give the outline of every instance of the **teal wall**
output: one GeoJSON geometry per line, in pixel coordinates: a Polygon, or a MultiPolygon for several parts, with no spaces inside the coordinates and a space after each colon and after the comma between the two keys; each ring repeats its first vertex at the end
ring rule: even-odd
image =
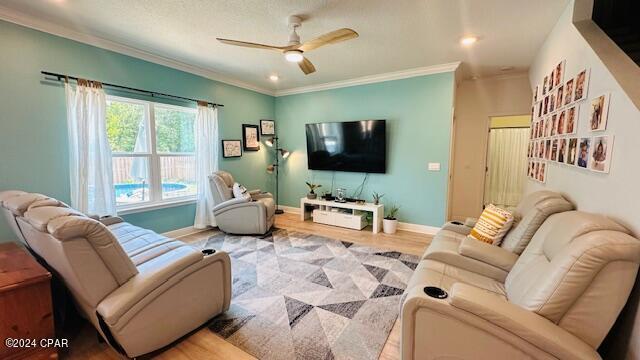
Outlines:
{"type": "MultiPolygon", "coordinates": [[[[299,198],[306,193],[305,181],[311,180],[323,184],[323,190],[330,187],[332,172],[308,171],[306,164],[304,123],[372,119],[388,119],[388,174],[371,174],[362,196],[369,199],[372,191],[385,192],[384,203],[401,205],[400,220],[412,223],[439,226],[445,221],[447,182],[454,81],[453,72],[276,98],[141,60],[5,22],[0,22],[0,117],[0,190],[19,189],[46,194],[69,202],[68,156],[64,91],[59,84],[43,81],[40,70],[70,74],[106,82],[217,102],[225,105],[219,112],[221,139],[241,139],[241,123],[258,124],[261,118],[276,119],[282,146],[294,151],[281,169],[280,204],[299,207],[299,198]],[[428,162],[440,162],[442,166],[439,172],[426,171],[428,162]]],[[[263,171],[273,155],[263,148],[257,152],[245,152],[240,159],[220,159],[221,168],[232,172],[238,181],[249,187],[273,191],[273,178],[263,171]]],[[[161,232],[189,226],[193,223],[195,204],[126,215],[126,221],[161,232]]],[[[335,172],[335,186],[349,188],[349,195],[362,182],[363,174],[335,172]]],[[[0,220],[0,241],[10,240],[15,237],[4,223],[0,220]]],[[[172,102],[155,98],[154,101],[172,102]]]]}
{"type": "MultiPolygon", "coordinates": [[[[298,207],[300,198],[307,192],[305,181],[311,181],[322,184],[321,192],[331,187],[332,171],[307,171],[305,123],[372,119],[387,119],[387,174],[370,174],[362,196],[369,201],[373,191],[385,194],[383,201],[384,205],[396,204],[400,206],[399,221],[440,227],[445,221],[447,197],[447,181],[454,92],[454,73],[439,74],[281,97],[276,98],[277,132],[283,147],[294,152],[281,167],[280,204],[298,207]],[[441,170],[437,172],[426,171],[428,162],[441,162],[441,170]]],[[[363,174],[357,173],[335,172],[335,187],[345,187],[350,197],[363,180],[363,174]]]]}
{"type": "MultiPolygon", "coordinates": [[[[43,193],[69,202],[68,154],[64,89],[59,85],[43,82],[40,70],[69,74],[112,83],[188,97],[214,101],[225,105],[219,112],[221,139],[240,139],[242,123],[258,124],[260,118],[275,118],[274,97],[210,80],[198,76],[8,23],[0,20],[0,140],[0,190],[15,189],[43,193]]],[[[125,218],[135,224],[163,232],[192,225],[195,211],[195,204],[129,215],[125,218]]],[[[269,184],[264,169],[268,156],[265,150],[255,152],[245,152],[241,159],[220,159],[221,168],[231,171],[238,180],[251,188],[263,188],[269,184]]],[[[0,220],[0,241],[15,239],[5,223],[0,220]]]]}

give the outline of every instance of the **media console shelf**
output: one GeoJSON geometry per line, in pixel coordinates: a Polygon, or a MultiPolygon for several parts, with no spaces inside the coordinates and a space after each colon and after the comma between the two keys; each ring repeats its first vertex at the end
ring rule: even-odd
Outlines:
{"type": "Polygon", "coordinates": [[[360,230],[366,226],[366,219],[363,214],[366,212],[371,212],[373,216],[373,233],[375,234],[380,232],[384,215],[384,208],[383,204],[375,205],[371,203],[359,204],[351,202],[343,203],[319,199],[309,199],[304,197],[300,199],[301,219],[303,221],[311,219],[315,222],[360,230]]]}

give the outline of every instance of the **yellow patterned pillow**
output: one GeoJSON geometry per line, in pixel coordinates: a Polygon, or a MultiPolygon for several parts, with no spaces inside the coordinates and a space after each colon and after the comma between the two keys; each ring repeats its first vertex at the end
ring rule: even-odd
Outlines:
{"type": "Polygon", "coordinates": [[[499,245],[505,235],[512,226],[514,219],[513,215],[507,211],[490,204],[485,208],[477,222],[471,231],[469,236],[477,240],[494,245],[499,245]]]}

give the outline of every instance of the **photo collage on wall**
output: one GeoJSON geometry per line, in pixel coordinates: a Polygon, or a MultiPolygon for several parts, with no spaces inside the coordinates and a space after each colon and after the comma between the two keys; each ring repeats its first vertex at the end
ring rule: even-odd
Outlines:
{"type": "Polygon", "coordinates": [[[527,176],[531,179],[542,183],[546,182],[549,164],[562,164],[601,173],[608,173],[612,156],[613,136],[603,133],[607,128],[610,94],[597,94],[588,100],[590,69],[586,68],[578,72],[574,77],[565,79],[565,61],[561,61],[542,80],[542,84],[534,88],[528,157],[527,176]],[[589,135],[579,136],[578,131],[580,108],[587,106],[589,135]]]}

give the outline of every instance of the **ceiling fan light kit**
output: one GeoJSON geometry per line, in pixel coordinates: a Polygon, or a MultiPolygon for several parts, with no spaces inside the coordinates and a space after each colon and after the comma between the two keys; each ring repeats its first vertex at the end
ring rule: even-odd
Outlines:
{"type": "Polygon", "coordinates": [[[285,56],[285,59],[290,62],[294,62],[298,63],[302,61],[304,59],[303,52],[299,50],[289,50],[284,52],[285,56]]]}
{"type": "Polygon", "coordinates": [[[293,62],[297,63],[306,76],[307,75],[316,71],[314,65],[303,55],[304,53],[318,48],[322,46],[340,42],[355,38],[359,36],[357,32],[351,29],[345,28],[339,29],[325,34],[304,43],[300,43],[300,38],[296,31],[301,25],[302,19],[298,16],[289,16],[288,21],[291,32],[289,36],[289,41],[287,46],[276,46],[233,40],[229,39],[217,38],[217,40],[224,44],[277,51],[283,53],[285,58],[289,62],[293,62]]]}

